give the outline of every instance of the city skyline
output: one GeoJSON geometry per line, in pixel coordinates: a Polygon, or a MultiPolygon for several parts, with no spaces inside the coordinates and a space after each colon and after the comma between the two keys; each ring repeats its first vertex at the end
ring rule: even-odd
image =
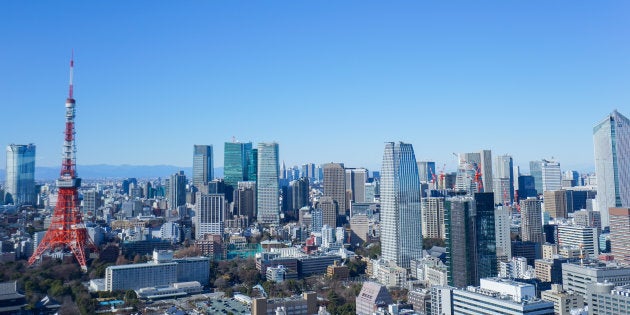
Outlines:
{"type": "Polygon", "coordinates": [[[356,2],[320,6],[282,2],[271,4],[167,4],[147,10],[146,2],[128,3],[123,7],[77,3],[5,4],[0,12],[0,27],[13,30],[0,35],[6,49],[0,51],[0,93],[7,104],[4,117],[22,117],[6,120],[0,129],[0,144],[36,144],[38,151],[36,166],[57,166],[61,158],[57,136],[61,134],[59,110],[67,82],[67,60],[74,47],[76,60],[77,127],[83,131],[77,139],[79,165],[111,164],[192,166],[190,151],[195,143],[214,145],[215,166],[223,165],[223,144],[234,137],[241,142],[277,142],[284,148],[279,159],[289,166],[305,163],[342,162],[350,167],[379,168],[382,144],[396,138],[415,145],[418,161],[433,161],[454,171],[456,162],[451,153],[491,149],[495,155],[510,154],[526,173],[528,162],[553,157],[566,169],[594,171],[592,127],[615,109],[627,115],[630,98],[625,92],[630,66],[625,60],[630,48],[626,41],[628,3],[447,4],[405,2],[396,5],[356,2]],[[336,113],[319,120],[324,112],[336,113]],[[62,23],[71,16],[73,23],[62,23]],[[228,117],[237,110],[239,117],[228,117]]]}

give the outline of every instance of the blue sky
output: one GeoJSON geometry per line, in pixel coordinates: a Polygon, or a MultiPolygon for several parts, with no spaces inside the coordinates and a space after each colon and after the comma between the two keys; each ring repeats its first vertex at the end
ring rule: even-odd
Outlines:
{"type": "Polygon", "coordinates": [[[75,96],[77,100],[78,164],[191,165],[193,144],[215,145],[215,166],[223,165],[223,142],[235,139],[256,142],[278,141],[281,157],[288,165],[337,161],[356,167],[380,168],[385,140],[412,142],[418,160],[433,160],[452,169],[456,161],[451,152],[470,152],[490,148],[494,154],[512,154],[516,164],[525,165],[534,159],[555,157],[567,169],[593,169],[592,127],[614,109],[630,116],[630,3],[622,1],[399,1],[394,3],[371,1],[126,1],[93,2],[75,1],[4,1],[0,3],[0,96],[3,102],[0,129],[0,144],[35,142],[38,166],[59,166],[68,76],[68,61],[71,49],[75,51],[75,96]]]}

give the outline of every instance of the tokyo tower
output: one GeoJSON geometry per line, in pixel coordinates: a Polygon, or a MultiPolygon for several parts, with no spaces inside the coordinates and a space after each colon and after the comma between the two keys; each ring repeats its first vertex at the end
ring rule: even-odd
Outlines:
{"type": "Polygon", "coordinates": [[[77,177],[75,155],[76,151],[74,122],[75,114],[75,101],[73,97],[73,74],[74,60],[72,56],[70,64],[69,94],[65,104],[66,112],[66,119],[64,135],[63,157],[60,175],[56,182],[58,190],[58,200],[52,218],[51,223],[44,237],[28,261],[29,266],[40,259],[43,253],[54,250],[68,248],[78,261],[83,271],[87,272],[86,257],[86,248],[97,249],[91,239],[83,222],[79,206],[78,189],[81,184],[81,179],[77,177]]]}

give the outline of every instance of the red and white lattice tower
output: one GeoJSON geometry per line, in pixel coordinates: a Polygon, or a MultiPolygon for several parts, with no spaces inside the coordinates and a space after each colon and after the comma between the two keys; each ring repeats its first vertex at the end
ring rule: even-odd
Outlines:
{"type": "Polygon", "coordinates": [[[65,103],[66,113],[65,134],[63,149],[63,158],[60,176],[56,183],[58,190],[58,200],[53,215],[51,223],[44,237],[28,261],[29,265],[40,259],[43,253],[58,249],[69,249],[78,261],[83,271],[87,271],[86,258],[86,249],[90,248],[96,251],[96,247],[92,241],[83,222],[79,206],[78,189],[81,184],[81,179],[77,177],[75,158],[76,149],[74,135],[75,101],[73,97],[73,70],[74,62],[72,57],[70,63],[70,74],[69,95],[65,103]]]}

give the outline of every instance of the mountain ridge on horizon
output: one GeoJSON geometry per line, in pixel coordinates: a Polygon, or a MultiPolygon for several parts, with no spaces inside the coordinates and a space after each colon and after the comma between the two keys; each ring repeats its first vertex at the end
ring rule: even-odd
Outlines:
{"type": "MultiPolygon", "coordinates": [[[[192,177],[192,167],[185,167],[170,165],[135,165],[125,164],[119,165],[99,164],[93,165],[77,165],[77,170],[78,176],[84,179],[106,179],[139,178],[147,179],[148,178],[166,178],[172,174],[183,170],[187,177],[192,177]]],[[[36,166],[35,173],[35,180],[40,181],[53,180],[59,177],[60,166],[36,166]]],[[[214,168],[215,173],[215,177],[223,177],[223,167],[214,168]]],[[[6,180],[6,173],[5,169],[0,169],[0,181],[6,180]]]]}

